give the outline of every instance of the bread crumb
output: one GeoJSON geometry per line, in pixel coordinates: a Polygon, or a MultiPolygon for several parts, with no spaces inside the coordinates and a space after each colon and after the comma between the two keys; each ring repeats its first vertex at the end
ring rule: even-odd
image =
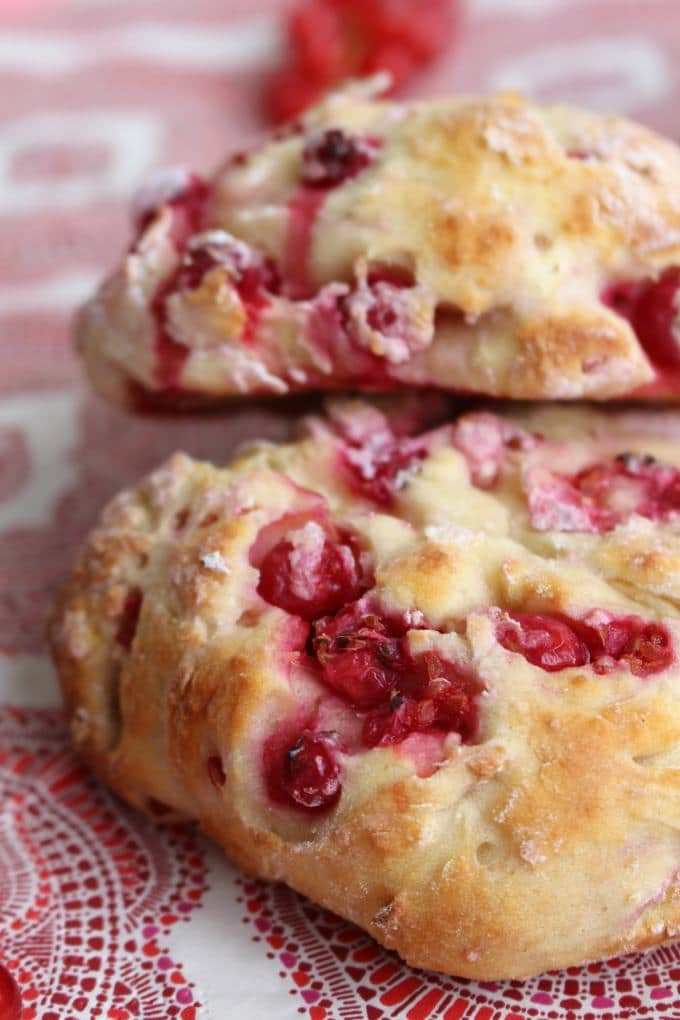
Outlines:
{"type": "Polygon", "coordinates": [[[86,708],[80,706],[76,708],[70,721],[70,728],[72,739],[76,745],[80,745],[86,742],[91,729],[91,719],[90,714],[86,708]]]}
{"type": "Polygon", "coordinates": [[[81,659],[86,657],[91,647],[91,636],[86,613],[82,610],[68,610],[64,615],[62,630],[68,652],[73,658],[81,659]]]}
{"type": "Polygon", "coordinates": [[[200,559],[201,564],[208,569],[221,574],[227,575],[232,571],[219,551],[215,551],[202,555],[200,559]]]}
{"type": "Polygon", "coordinates": [[[543,863],[546,859],[546,855],[540,851],[533,840],[524,840],[520,845],[520,858],[533,866],[543,863]]]}

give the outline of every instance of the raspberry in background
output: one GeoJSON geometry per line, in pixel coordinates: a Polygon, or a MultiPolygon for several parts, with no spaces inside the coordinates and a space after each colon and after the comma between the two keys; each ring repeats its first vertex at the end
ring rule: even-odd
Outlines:
{"type": "Polygon", "coordinates": [[[450,46],[455,34],[459,0],[303,0],[288,16],[286,27],[288,63],[267,79],[264,96],[266,115],[275,123],[285,121],[299,114],[331,88],[346,79],[385,70],[391,73],[393,90],[397,90],[417,71],[450,46]]]}

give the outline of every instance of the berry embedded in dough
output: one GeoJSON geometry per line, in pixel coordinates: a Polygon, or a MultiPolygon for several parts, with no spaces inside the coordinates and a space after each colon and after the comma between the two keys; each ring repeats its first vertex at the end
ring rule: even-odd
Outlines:
{"type": "Polygon", "coordinates": [[[560,399],[679,396],[680,345],[678,237],[680,233],[680,153],[675,145],[626,120],[562,107],[539,107],[513,95],[400,103],[375,99],[382,81],[379,75],[335,93],[272,137],[229,158],[207,179],[178,171],[145,191],[135,206],[135,238],[123,261],[79,315],[76,339],[95,387],[114,400],[144,409],[210,408],[238,395],[353,389],[391,391],[424,386],[459,393],[526,399],[560,399]]]}
{"type": "Polygon", "coordinates": [[[196,819],[249,872],[282,880],[363,927],[414,965],[477,978],[519,977],[668,941],[680,931],[677,867],[680,719],[680,423],[667,413],[551,408],[467,411],[456,418],[413,400],[409,404],[348,402],[331,405],[328,417],[309,419],[304,437],[287,445],[261,444],[222,469],[178,455],[110,504],[82,552],[51,619],[50,638],[77,747],[97,772],[126,799],[149,812],[162,802],[170,813],[196,819]]]}

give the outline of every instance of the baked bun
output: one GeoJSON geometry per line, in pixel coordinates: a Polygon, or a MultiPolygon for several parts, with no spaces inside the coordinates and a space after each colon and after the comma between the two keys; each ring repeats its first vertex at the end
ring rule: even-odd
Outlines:
{"type": "Polygon", "coordinates": [[[135,209],[136,235],[124,261],[80,314],[76,336],[94,386],[115,401],[152,407],[205,407],[237,394],[282,394],[295,391],[357,389],[380,391],[429,386],[451,391],[524,399],[677,396],[680,392],[680,323],[676,306],[680,279],[680,153],[675,145],[626,120],[560,107],[537,107],[514,95],[401,103],[374,100],[381,81],[369,80],[331,96],[283,133],[227,161],[208,182],[181,172],[143,195],[135,209]]]}
{"type": "Polygon", "coordinates": [[[412,403],[385,414],[376,406],[350,401],[309,422],[304,439],[287,445],[260,444],[222,469],[179,455],[109,505],[84,549],[51,618],[50,637],[75,744],[94,770],[127,800],[158,817],[195,819],[248,872],[284,882],[362,927],[413,965],[479,979],[514,978],[663,943],[680,935],[678,848],[680,817],[680,422],[662,414],[520,409],[512,418],[477,410],[422,432],[412,403]]]}

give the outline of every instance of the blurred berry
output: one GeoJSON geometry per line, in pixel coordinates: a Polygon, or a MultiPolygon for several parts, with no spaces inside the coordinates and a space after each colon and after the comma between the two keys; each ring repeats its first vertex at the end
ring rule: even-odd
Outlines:
{"type": "Polygon", "coordinates": [[[267,79],[264,98],[268,119],[278,123],[296,116],[322,96],[324,92],[346,79],[385,70],[391,73],[393,91],[405,84],[411,76],[450,45],[455,33],[458,0],[305,0],[289,15],[286,27],[288,50],[288,63],[267,79]]]}

